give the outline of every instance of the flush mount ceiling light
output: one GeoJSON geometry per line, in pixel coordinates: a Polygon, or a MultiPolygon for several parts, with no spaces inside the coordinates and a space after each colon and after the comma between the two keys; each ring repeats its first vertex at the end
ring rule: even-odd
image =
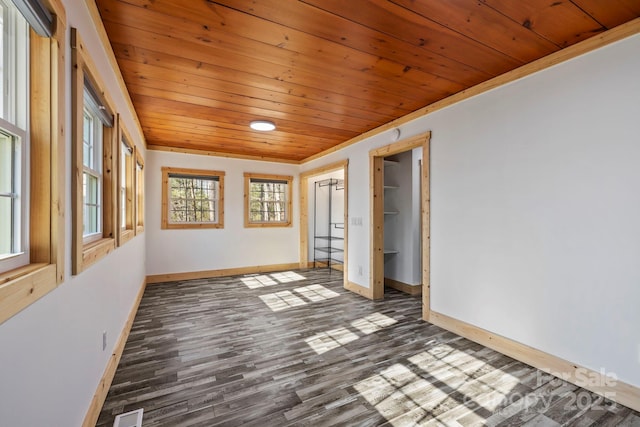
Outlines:
{"type": "Polygon", "coordinates": [[[275,130],[276,127],[274,123],[270,121],[262,120],[256,120],[251,122],[250,121],[250,126],[253,130],[262,131],[271,131],[275,130]]]}

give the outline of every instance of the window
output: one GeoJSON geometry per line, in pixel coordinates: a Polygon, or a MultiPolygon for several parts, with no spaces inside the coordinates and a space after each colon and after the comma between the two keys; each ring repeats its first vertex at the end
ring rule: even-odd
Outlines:
{"type": "Polygon", "coordinates": [[[118,196],[116,167],[118,158],[117,132],[108,96],[102,89],[95,66],[88,56],[77,31],[72,28],[71,35],[72,59],[72,121],[73,125],[72,134],[73,144],[72,159],[73,169],[83,173],[72,173],[72,269],[73,274],[78,274],[89,266],[109,253],[115,248],[115,241],[118,218],[118,196]]]}
{"type": "Polygon", "coordinates": [[[102,192],[103,182],[102,165],[103,125],[100,119],[99,107],[85,88],[84,95],[83,128],[83,204],[84,208],[83,217],[83,237],[87,243],[102,237],[102,192]]]}
{"type": "Polygon", "coordinates": [[[0,44],[2,51],[0,57],[0,74],[2,81],[0,88],[2,99],[0,106],[0,272],[11,270],[29,263],[28,239],[29,217],[28,205],[29,195],[27,184],[27,158],[29,139],[27,116],[28,69],[29,65],[28,24],[11,2],[0,0],[0,44]]]}
{"type": "Polygon", "coordinates": [[[283,227],[291,226],[291,208],[292,176],[266,175],[245,173],[245,227],[254,227],[277,226],[283,227]]]}
{"type": "Polygon", "coordinates": [[[136,218],[136,233],[140,233],[144,231],[144,164],[142,156],[140,154],[139,150],[136,149],[136,161],[135,182],[136,204],[135,216],[136,218]]]}
{"type": "Polygon", "coordinates": [[[65,148],[64,140],[65,126],[65,64],[63,59],[66,33],[65,12],[60,2],[44,0],[0,0],[0,154],[0,284],[0,323],[8,319],[55,288],[64,279],[64,170],[65,148]]]}
{"type": "Polygon", "coordinates": [[[123,244],[134,236],[134,203],[133,199],[134,193],[133,182],[134,148],[130,142],[131,140],[125,129],[121,127],[121,132],[119,152],[119,237],[119,244],[123,244]]]}
{"type": "Polygon", "coordinates": [[[224,172],[215,171],[171,168],[165,167],[163,169],[162,229],[179,228],[222,228],[224,213],[224,172]]]}

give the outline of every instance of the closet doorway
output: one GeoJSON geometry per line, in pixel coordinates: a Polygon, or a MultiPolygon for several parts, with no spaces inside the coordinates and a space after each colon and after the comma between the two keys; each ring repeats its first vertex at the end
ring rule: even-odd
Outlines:
{"type": "Polygon", "coordinates": [[[300,268],[325,268],[343,275],[343,283],[347,284],[348,212],[348,159],[322,167],[300,173],[300,268]],[[337,211],[339,207],[343,207],[342,212],[337,211]]]}
{"type": "Polygon", "coordinates": [[[372,299],[384,299],[385,277],[388,286],[410,293],[417,293],[414,285],[419,286],[422,292],[423,308],[423,318],[427,318],[429,311],[429,214],[429,163],[430,131],[374,150],[370,150],[371,192],[371,275],[370,286],[372,299]],[[417,271],[413,279],[407,280],[419,283],[405,283],[392,277],[405,272],[407,265],[414,265],[417,271]],[[412,170],[418,171],[417,182],[411,186],[412,170]],[[407,253],[402,254],[399,248],[393,245],[402,246],[407,253]],[[416,206],[412,206],[412,192],[415,196],[416,206]],[[403,188],[402,182],[409,182],[408,188],[403,188]],[[414,245],[412,241],[412,235],[418,238],[414,245]],[[421,149],[421,156],[415,156],[420,150],[415,149],[421,149]],[[400,215],[401,210],[405,211],[405,215],[400,215]],[[385,180],[385,173],[389,179],[385,180]],[[385,233],[389,234],[385,240],[385,233]]]}

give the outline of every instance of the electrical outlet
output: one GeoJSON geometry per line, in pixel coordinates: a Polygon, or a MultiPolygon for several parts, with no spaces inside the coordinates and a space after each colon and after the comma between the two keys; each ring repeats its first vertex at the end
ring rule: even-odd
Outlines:
{"type": "Polygon", "coordinates": [[[103,351],[106,350],[107,344],[107,332],[105,331],[103,331],[102,340],[102,349],[103,351]]]}

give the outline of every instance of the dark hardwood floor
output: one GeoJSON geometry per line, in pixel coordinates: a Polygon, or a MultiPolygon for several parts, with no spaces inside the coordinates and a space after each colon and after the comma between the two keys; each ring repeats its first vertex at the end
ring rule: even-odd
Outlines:
{"type": "Polygon", "coordinates": [[[411,426],[415,425],[568,426],[639,426],[640,414],[568,383],[550,377],[533,368],[421,320],[421,300],[390,289],[382,302],[372,302],[342,289],[341,273],[322,269],[198,280],[149,285],[144,295],[128,341],[97,425],[111,427],[116,414],[144,407],[144,426],[411,426]]]}

